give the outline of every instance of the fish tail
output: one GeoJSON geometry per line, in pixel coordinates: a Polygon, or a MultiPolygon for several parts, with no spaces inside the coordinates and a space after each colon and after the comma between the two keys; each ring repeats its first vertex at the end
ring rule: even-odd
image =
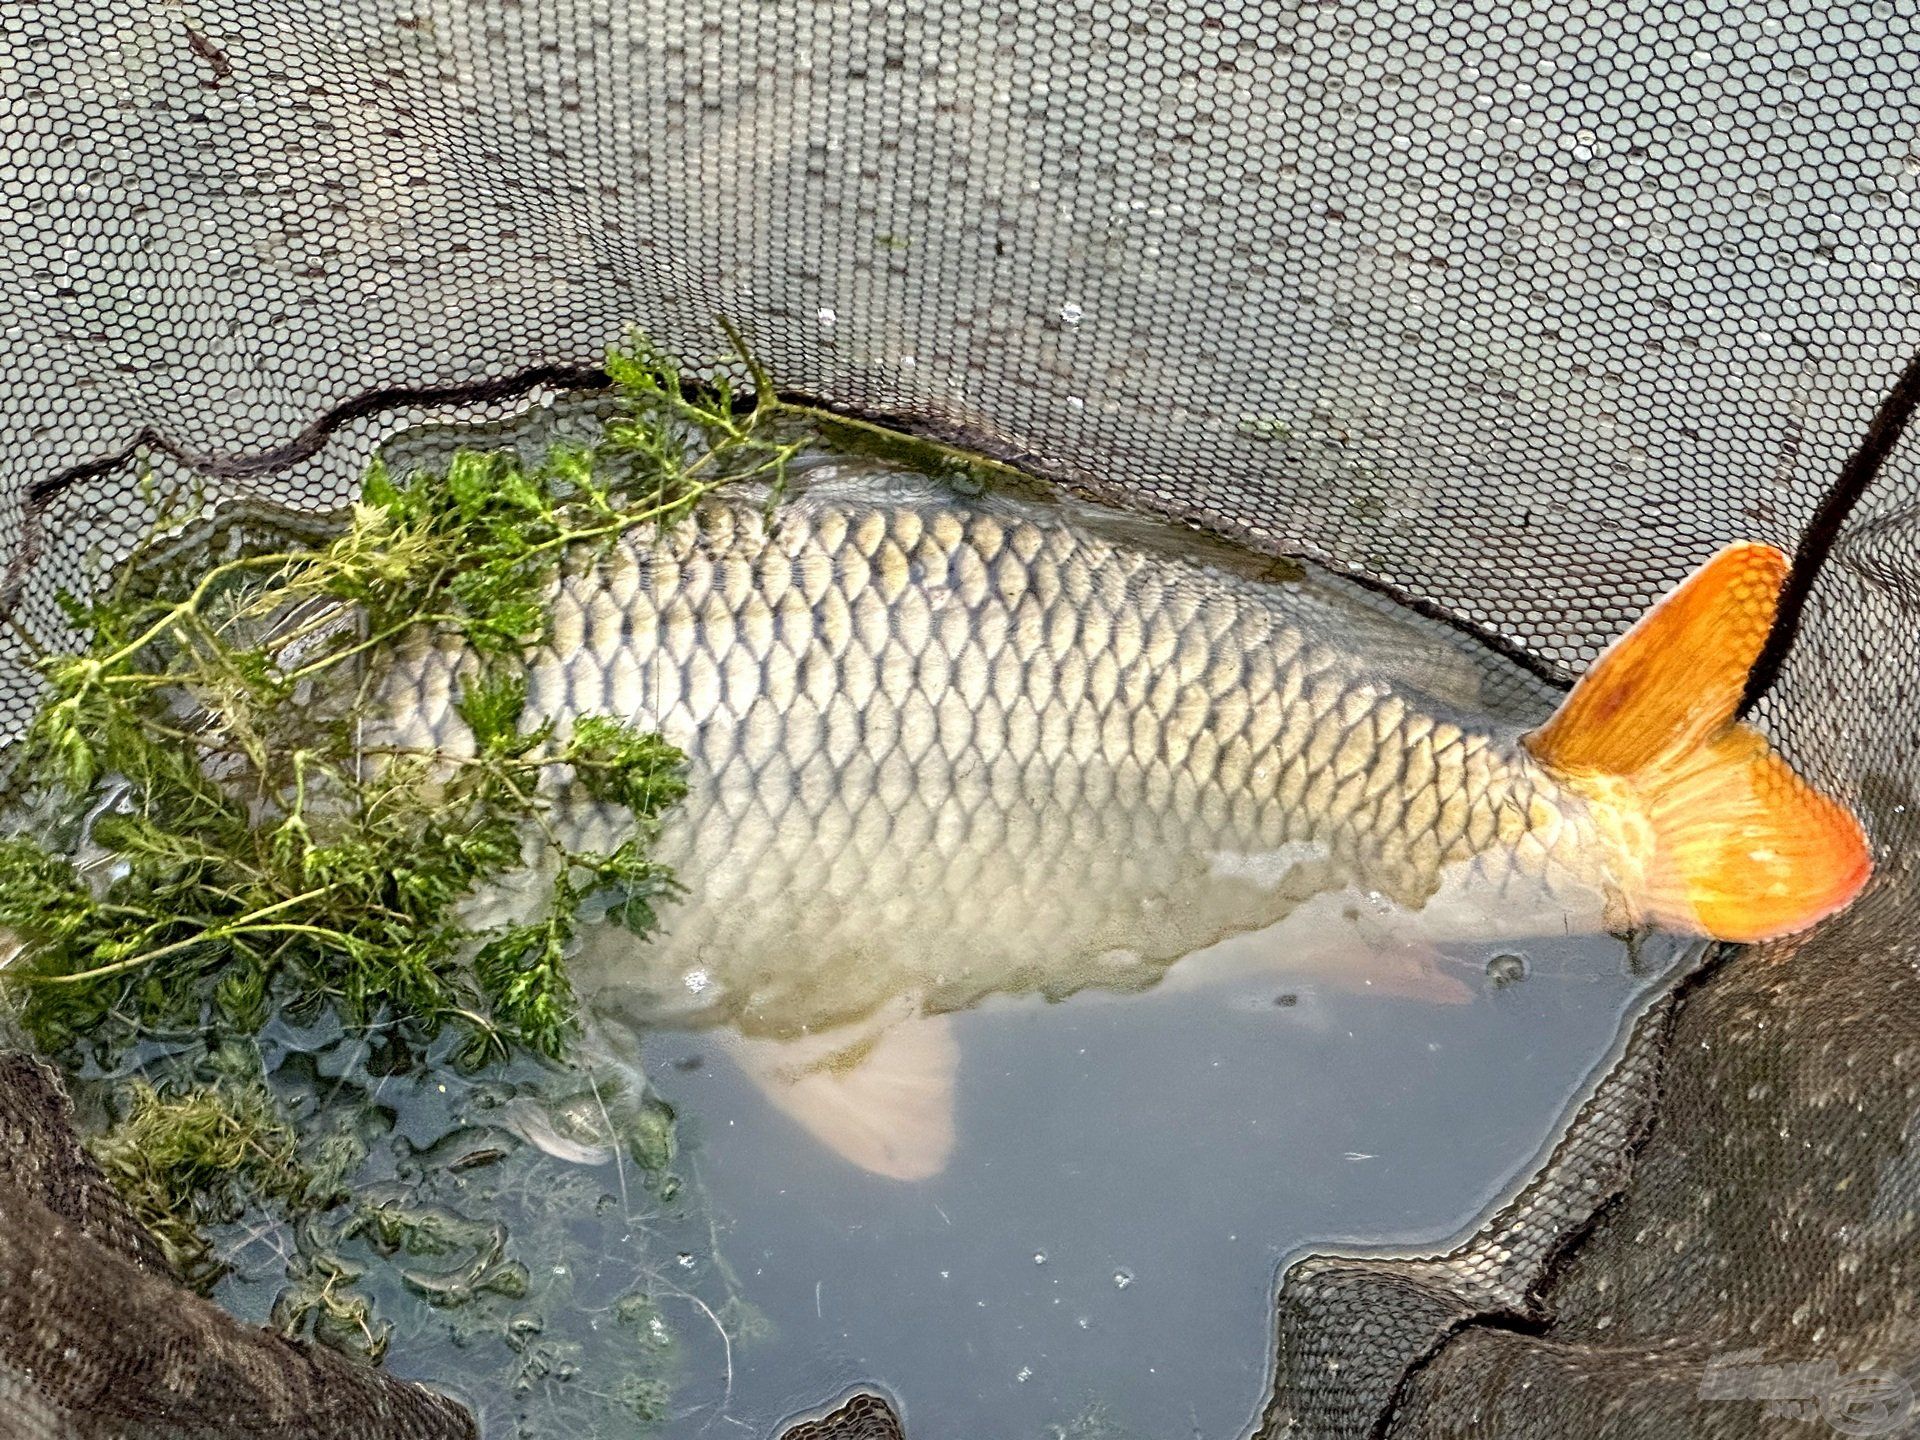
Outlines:
{"type": "Polygon", "coordinates": [[[1545,766],[1600,803],[1630,806],[1638,815],[1634,893],[1627,897],[1646,920],[1731,941],[1761,941],[1801,930],[1848,904],[1866,884],[1873,866],[1868,842],[1855,816],[1798,775],[1757,730],[1733,719],[1749,675],[1772,623],[1788,560],[1773,546],[1746,542],[1720,551],[1665,598],[1600,657],[1553,717],[1524,743],[1545,766]]]}

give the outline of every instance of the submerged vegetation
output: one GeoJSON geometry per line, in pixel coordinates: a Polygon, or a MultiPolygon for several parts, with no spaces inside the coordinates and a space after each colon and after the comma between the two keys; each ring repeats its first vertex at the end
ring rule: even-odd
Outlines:
{"type": "MultiPolygon", "coordinates": [[[[255,1029],[272,1003],[308,1011],[331,1002],[352,1022],[399,1018],[430,1033],[451,1022],[469,1032],[476,1057],[517,1044],[557,1057],[575,1015],[563,958],[581,910],[591,904],[644,934],[671,880],[647,855],[660,816],[683,792],[677,751],[615,717],[584,717],[564,737],[525,716],[524,655],[546,626],[544,595],[562,555],[644,524],[669,525],[714,486],[754,477],[777,482],[796,447],[763,434],[764,406],[737,416],[725,389],[690,399],[666,364],[639,347],[610,357],[622,405],[594,445],[557,444],[535,465],[506,453],[458,453],[442,474],[391,475],[376,464],[341,533],[318,549],[244,551],[196,574],[139,553],[103,597],[68,605],[86,646],[37,660],[48,692],[21,749],[15,778],[31,826],[0,842],[0,924],[27,947],[8,970],[30,1031],[49,1049],[117,1022],[152,1028],[220,1021],[255,1029]],[[471,757],[367,747],[367,708],[421,637],[468,650],[477,662],[457,705],[475,740],[471,757]],[[564,784],[633,812],[633,837],[607,854],[570,850],[542,817],[564,784]],[[476,935],[461,920],[463,900],[529,866],[554,878],[541,914],[476,935]]],[[[163,528],[175,529],[192,517],[163,504],[163,528]]]]}
{"type": "Polygon", "coordinates": [[[264,1086],[229,1087],[196,1086],[165,1094],[143,1079],[129,1083],[127,1113],[94,1141],[91,1147],[105,1174],[157,1241],[174,1269],[190,1282],[206,1280],[214,1263],[203,1226],[235,1220],[248,1203],[264,1198],[291,1205],[305,1198],[313,1176],[299,1158],[295,1137],[264,1086]]]}
{"type": "MultiPolygon", "coordinates": [[[[468,450],[409,474],[375,463],[351,512],[314,544],[280,544],[209,514],[197,496],[149,493],[159,523],[100,596],[62,599],[80,643],[35,651],[44,697],[13,762],[0,864],[0,927],[18,947],[0,966],[0,1000],[75,1082],[102,1167],[185,1279],[209,1291],[268,1233],[283,1282],[271,1319],[280,1328],[377,1360],[393,1331],[375,1310],[410,1296],[498,1336],[515,1358],[515,1393],[567,1379],[583,1360],[540,1340],[535,1302],[581,1303],[511,1253],[497,1209],[513,1198],[470,1177],[511,1172],[543,1201],[522,1208],[553,1245],[591,1223],[633,1225],[626,1171],[636,1165],[657,1207],[673,1198],[671,1112],[654,1097],[593,1095],[622,1196],[609,1219],[601,1180],[555,1183],[545,1156],[504,1129],[441,1166],[412,1153],[378,1092],[407,1089],[454,1134],[470,1134],[508,1074],[524,1107],[580,1079],[560,1062],[579,1023],[566,962],[577,927],[589,918],[648,933],[675,882],[649,853],[663,815],[685,793],[679,752],[618,716],[581,716],[563,733],[526,710],[525,658],[548,626],[546,593],[562,560],[643,525],[670,526],[715,487],[754,479],[778,493],[801,439],[778,434],[765,377],[749,409],[720,386],[695,392],[638,340],[609,358],[613,408],[591,440],[553,443],[540,455],[468,450]],[[460,755],[406,750],[381,736],[386,688],[424,643],[466,655],[457,707],[473,739],[460,755]],[[626,841],[606,853],[570,848],[549,812],[574,793],[631,812],[626,841]],[[468,902],[504,881],[532,877],[538,895],[504,923],[476,926],[468,902]],[[327,1035],[338,1067],[323,1078],[309,1058],[327,1035]]],[[[650,1309],[639,1364],[602,1397],[629,1421],[659,1414],[669,1336],[650,1309]]],[[[651,1300],[625,1299],[622,1325],[651,1300]]]]}
{"type": "Polygon", "coordinates": [[[731,1376],[732,1346],[759,1326],[717,1250],[712,1223],[682,1191],[673,1112],[634,1071],[583,1064],[571,1044],[581,1026],[566,964],[578,926],[594,921],[652,930],[676,883],[650,853],[662,818],[685,791],[678,752],[619,716],[581,716],[562,733],[526,711],[525,660],[548,626],[547,591],[563,561],[638,526],[671,526],[716,487],[752,480],[777,497],[803,449],[871,457],[945,479],[966,494],[1013,475],[999,461],[778,400],[757,367],[751,406],[725,388],[687,389],[667,361],[638,341],[609,357],[611,396],[510,431],[418,431],[389,445],[349,512],[328,523],[207,506],[202,495],[145,489],[157,523],[101,594],[62,598],[73,631],[57,645],[24,634],[45,685],[32,727],[10,755],[0,823],[0,1014],[64,1067],[101,1167],[185,1279],[250,1318],[372,1361],[401,1346],[417,1373],[457,1369],[521,1435],[626,1435],[669,1414],[672,1381],[696,1361],[731,1376]],[[423,645],[465,655],[457,706],[474,743],[457,755],[404,750],[381,731],[423,645]],[[572,793],[631,812],[626,841],[605,853],[570,848],[553,812],[572,793]],[[511,889],[512,918],[482,925],[476,900],[511,889]]]}

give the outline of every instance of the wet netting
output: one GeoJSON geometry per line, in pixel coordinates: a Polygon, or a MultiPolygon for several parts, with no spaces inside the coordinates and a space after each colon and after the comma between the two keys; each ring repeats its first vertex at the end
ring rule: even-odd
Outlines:
{"type": "MultiPolygon", "coordinates": [[[[1142,0],[772,0],[730,9],[675,0],[22,0],[1,10],[0,529],[7,606],[42,633],[59,633],[58,589],[84,590],[143,532],[142,466],[317,511],[347,499],[380,440],[420,422],[503,418],[596,382],[604,348],[637,321],[696,375],[735,369],[723,316],[789,393],[960,439],[1064,483],[1353,572],[1470,626],[1553,676],[1570,676],[1692,565],[1735,538],[1825,548],[1795,645],[1756,715],[1801,767],[1864,814],[1882,856],[1876,888],[1844,918],[1796,941],[1716,956],[1649,1012],[1540,1171],[1451,1254],[1314,1256],[1291,1265],[1278,1292],[1274,1387],[1262,1436],[1887,1434],[1906,1424],[1920,1368],[1914,1275],[1920,1195],[1920,934],[1911,877],[1920,633],[1920,486],[1909,445],[1836,527],[1811,522],[1920,336],[1920,22],[1901,0],[1202,5],[1142,0]]],[[[0,1073],[0,1433],[34,1435],[465,1434],[455,1407],[233,1324],[182,1291],[80,1160],[44,1072],[17,1062],[0,1073]]],[[[889,1409],[824,1377],[809,1440],[899,1434],[889,1409]]],[[[18,729],[33,695],[17,655],[0,678],[0,720],[18,729]]]]}

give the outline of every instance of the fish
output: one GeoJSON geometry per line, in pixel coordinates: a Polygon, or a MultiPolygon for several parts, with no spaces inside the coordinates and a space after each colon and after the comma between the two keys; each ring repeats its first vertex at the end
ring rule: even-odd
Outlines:
{"type": "MultiPolygon", "coordinates": [[[[551,591],[551,629],[527,662],[529,713],[558,726],[597,711],[658,731],[686,752],[689,790],[657,844],[686,889],[644,946],[609,926],[587,935],[573,966],[595,1008],[649,1026],[726,1028],[736,1057],[781,1110],[837,1153],[873,1174],[907,1182],[940,1173],[955,1147],[953,1015],[997,994],[1148,990],[1234,938],[1255,935],[1275,962],[1310,960],[1343,922],[1373,921],[1410,949],[1453,938],[1626,931],[1645,926],[1742,943],[1792,934],[1849,903],[1869,879],[1872,852],[1854,814],[1802,778],[1735,709],[1772,621],[1788,562],[1769,544],[1732,544],[1709,559],[1599,657],[1551,715],[1489,704],[1490,666],[1356,583],[1306,565],[1264,566],[1181,540],[1170,527],[1092,505],[961,495],[937,482],[823,474],[778,504],[722,492],[665,534],[649,529],[568,557],[551,591]]],[[[472,743],[454,706],[472,657],[425,638],[404,655],[384,704],[398,744],[458,754],[472,743]]],[[[617,813],[582,802],[568,810],[569,843],[607,849],[623,838],[617,813]]]]}

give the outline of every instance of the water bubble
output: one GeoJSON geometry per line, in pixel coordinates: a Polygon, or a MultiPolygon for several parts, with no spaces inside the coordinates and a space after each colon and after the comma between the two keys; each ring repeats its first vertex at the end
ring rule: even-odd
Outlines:
{"type": "Polygon", "coordinates": [[[1135,1276],[1129,1268],[1122,1268],[1115,1271],[1113,1277],[1113,1282],[1116,1288],[1123,1290],[1129,1287],[1134,1282],[1135,1276]]]}
{"type": "Polygon", "coordinates": [[[1084,316],[1084,310],[1078,303],[1070,301],[1063,304],[1058,312],[1062,322],[1068,325],[1077,325],[1084,316]]]}
{"type": "Polygon", "coordinates": [[[1047,1261],[1047,1254],[1043,1251],[1036,1251],[1033,1256],[1033,1261],[1035,1265],[1044,1265],[1047,1261]]]}
{"type": "Polygon", "coordinates": [[[1492,957],[1486,967],[1486,975],[1496,987],[1504,987],[1524,979],[1527,973],[1527,962],[1524,956],[1516,953],[1501,953],[1492,957]]]}

